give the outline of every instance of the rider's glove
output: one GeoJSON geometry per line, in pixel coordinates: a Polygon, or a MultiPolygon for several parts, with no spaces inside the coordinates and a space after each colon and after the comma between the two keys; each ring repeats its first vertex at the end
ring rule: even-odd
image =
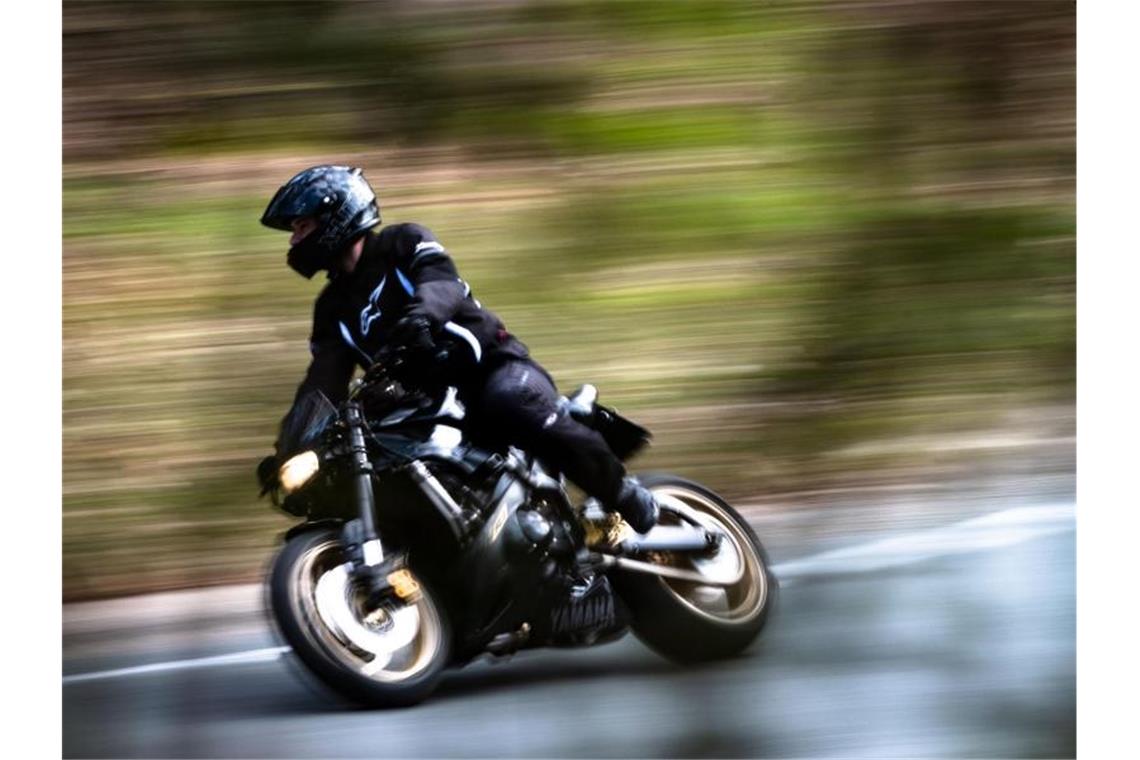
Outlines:
{"type": "Polygon", "coordinates": [[[259,494],[263,496],[276,486],[279,467],[278,460],[275,455],[269,455],[262,459],[257,468],[257,476],[261,491],[259,494]]]}
{"type": "Polygon", "coordinates": [[[426,316],[420,315],[410,315],[402,318],[390,329],[388,337],[390,343],[395,347],[400,348],[411,354],[429,355],[435,351],[435,342],[432,336],[430,320],[426,316]]]}
{"type": "Polygon", "coordinates": [[[437,369],[437,348],[431,333],[431,324],[427,317],[420,315],[410,315],[399,320],[388,333],[388,341],[394,350],[393,356],[388,365],[393,376],[403,384],[410,387],[422,387],[429,384],[437,369]]]}

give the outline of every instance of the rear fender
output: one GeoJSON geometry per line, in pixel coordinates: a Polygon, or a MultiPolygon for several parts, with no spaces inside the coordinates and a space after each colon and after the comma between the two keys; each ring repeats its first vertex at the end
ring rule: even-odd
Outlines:
{"type": "Polygon", "coordinates": [[[616,456],[623,461],[630,459],[647,445],[652,438],[649,430],[637,424],[610,408],[596,403],[591,426],[600,433],[616,456]]]}

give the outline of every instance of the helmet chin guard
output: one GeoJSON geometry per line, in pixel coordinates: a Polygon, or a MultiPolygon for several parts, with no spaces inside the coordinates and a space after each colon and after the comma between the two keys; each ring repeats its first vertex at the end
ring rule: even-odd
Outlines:
{"type": "Polygon", "coordinates": [[[333,258],[325,248],[320,245],[315,231],[290,248],[287,257],[288,266],[306,279],[311,279],[319,270],[331,268],[333,258]]]}

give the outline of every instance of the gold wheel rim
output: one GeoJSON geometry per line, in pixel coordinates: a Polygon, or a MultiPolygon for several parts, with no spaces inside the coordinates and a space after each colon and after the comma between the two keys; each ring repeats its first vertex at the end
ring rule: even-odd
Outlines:
{"type": "MultiPolygon", "coordinates": [[[[669,500],[674,499],[698,514],[705,528],[719,533],[723,536],[716,554],[708,559],[687,557],[679,554],[664,555],[657,559],[672,565],[704,574],[723,573],[723,567],[714,567],[711,563],[735,562],[744,567],[740,580],[728,587],[707,585],[675,579],[657,578],[663,587],[678,601],[699,615],[720,624],[742,624],[755,619],[765,608],[769,594],[768,579],[760,557],[746,531],[716,502],[695,491],[681,486],[668,485],[651,488],[654,495],[667,506],[669,500]]],[[[682,522],[665,507],[660,513],[663,524],[682,522]]]]}

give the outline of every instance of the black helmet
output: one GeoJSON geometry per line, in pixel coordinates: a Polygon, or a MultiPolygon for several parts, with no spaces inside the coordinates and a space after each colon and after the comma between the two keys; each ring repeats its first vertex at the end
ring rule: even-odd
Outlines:
{"type": "Polygon", "coordinates": [[[375,195],[359,168],[329,165],[321,165],[304,170],[285,183],[276,193],[261,218],[261,223],[272,228],[289,231],[294,220],[311,215],[319,221],[317,229],[289,251],[289,265],[308,279],[318,270],[327,268],[354,238],[381,222],[380,214],[375,195]]]}

